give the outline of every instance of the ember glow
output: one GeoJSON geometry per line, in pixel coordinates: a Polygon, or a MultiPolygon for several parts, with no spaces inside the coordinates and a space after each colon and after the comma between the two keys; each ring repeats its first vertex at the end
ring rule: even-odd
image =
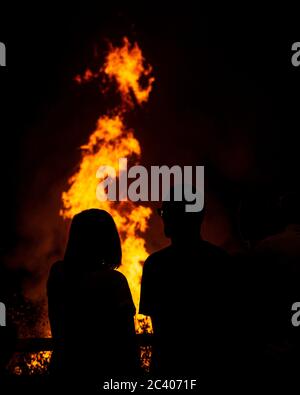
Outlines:
{"type": "MultiPolygon", "coordinates": [[[[99,201],[96,196],[96,190],[100,180],[95,177],[99,166],[110,166],[118,169],[119,158],[127,158],[128,163],[137,164],[141,155],[141,147],[132,129],[128,128],[125,121],[126,113],[133,110],[135,105],[141,105],[148,101],[154,79],[151,75],[152,67],[146,64],[141,51],[136,42],[132,46],[128,39],[124,38],[122,47],[110,46],[103,65],[95,73],[88,69],[83,76],[76,76],[75,81],[82,83],[105,78],[111,86],[116,86],[122,103],[107,115],[100,115],[95,129],[91,134],[86,144],[81,146],[82,156],[78,170],[69,180],[69,189],[62,194],[63,207],[60,212],[61,216],[69,219],[83,210],[93,208],[99,208],[108,211],[114,218],[121,237],[123,255],[120,270],[127,278],[136,307],[138,308],[142,270],[142,265],[148,254],[146,249],[144,236],[152,210],[148,207],[137,205],[128,200],[119,202],[105,201],[99,201]],[[146,81],[141,85],[141,78],[146,81]]],[[[151,322],[146,318],[136,317],[137,332],[151,332],[151,322]]]]}

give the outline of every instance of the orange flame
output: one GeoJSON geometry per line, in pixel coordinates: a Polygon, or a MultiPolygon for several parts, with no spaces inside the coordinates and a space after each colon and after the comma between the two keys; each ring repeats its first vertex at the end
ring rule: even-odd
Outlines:
{"type": "MultiPolygon", "coordinates": [[[[111,166],[118,170],[119,159],[127,157],[128,162],[137,162],[141,154],[141,147],[133,132],[125,126],[124,116],[126,112],[134,107],[133,96],[139,105],[147,101],[155,78],[150,76],[152,70],[151,66],[145,66],[145,61],[141,51],[137,44],[131,45],[127,38],[123,38],[123,47],[115,47],[111,45],[103,66],[99,72],[92,73],[89,69],[82,76],[78,76],[74,79],[79,83],[98,78],[104,73],[110,82],[115,81],[122,100],[121,106],[114,109],[112,116],[104,115],[98,119],[96,128],[89,138],[88,142],[81,147],[82,157],[78,170],[69,180],[69,189],[62,194],[63,207],[59,214],[66,218],[71,218],[80,211],[91,208],[100,208],[109,212],[113,217],[120,233],[123,255],[122,264],[119,270],[126,276],[132,293],[135,304],[138,307],[142,269],[142,264],[148,255],[143,236],[147,228],[148,221],[151,214],[151,209],[128,201],[115,202],[109,201],[99,201],[96,197],[96,189],[99,182],[96,177],[96,172],[100,166],[111,166]],[[142,87],[140,83],[141,78],[147,78],[147,83],[142,87]]],[[[140,317],[136,320],[138,332],[141,328],[140,317]]],[[[145,318],[142,325],[151,326],[145,318]]]]}
{"type": "Polygon", "coordinates": [[[154,81],[154,77],[150,77],[153,68],[150,65],[146,67],[144,65],[144,59],[140,49],[136,42],[132,47],[126,37],[125,37],[123,41],[124,43],[123,47],[119,48],[114,48],[111,46],[110,51],[107,57],[103,70],[111,80],[115,79],[118,85],[118,89],[122,96],[124,102],[132,105],[131,94],[132,91],[138,103],[141,104],[147,101],[150,93],[152,89],[152,85],[154,81]],[[140,84],[141,76],[148,77],[148,85],[143,89],[140,84]]]}

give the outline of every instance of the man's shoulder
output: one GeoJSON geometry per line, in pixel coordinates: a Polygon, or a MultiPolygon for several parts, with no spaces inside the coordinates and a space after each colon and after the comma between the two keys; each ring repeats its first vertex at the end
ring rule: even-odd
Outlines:
{"type": "Polygon", "coordinates": [[[167,270],[168,263],[173,262],[174,260],[174,252],[172,247],[168,246],[149,255],[144,264],[144,273],[146,273],[146,275],[154,275],[162,272],[163,271],[167,270]]]}
{"type": "Polygon", "coordinates": [[[156,265],[163,261],[168,257],[172,256],[172,247],[170,246],[168,246],[166,247],[151,254],[150,254],[146,260],[144,265],[149,266],[147,267],[151,266],[151,267],[156,265]]]}

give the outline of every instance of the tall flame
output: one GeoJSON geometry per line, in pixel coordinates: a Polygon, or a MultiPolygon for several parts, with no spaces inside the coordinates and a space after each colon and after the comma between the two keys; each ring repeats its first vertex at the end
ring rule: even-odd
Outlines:
{"type": "Polygon", "coordinates": [[[141,104],[147,101],[155,78],[151,77],[152,67],[146,65],[141,51],[136,42],[132,46],[128,39],[124,38],[122,47],[113,47],[111,44],[103,66],[96,73],[88,69],[83,76],[78,76],[74,79],[80,83],[100,78],[104,75],[108,81],[114,82],[121,97],[121,105],[113,110],[111,115],[104,115],[99,118],[95,129],[90,136],[88,142],[81,147],[82,156],[78,171],[69,180],[69,189],[62,194],[63,207],[59,214],[66,218],[71,218],[80,211],[91,208],[100,208],[109,212],[113,217],[120,233],[123,255],[122,264],[119,270],[126,276],[132,293],[135,304],[138,307],[142,269],[142,264],[148,255],[143,236],[147,228],[148,221],[151,214],[151,209],[128,201],[113,202],[109,201],[99,201],[96,197],[96,189],[99,182],[96,177],[96,172],[100,166],[111,166],[118,170],[119,159],[127,157],[128,162],[136,163],[141,156],[141,147],[133,131],[126,127],[124,117],[128,111],[134,108],[134,98],[137,104],[141,104]],[[147,83],[140,85],[141,78],[145,78],[147,83]]]}

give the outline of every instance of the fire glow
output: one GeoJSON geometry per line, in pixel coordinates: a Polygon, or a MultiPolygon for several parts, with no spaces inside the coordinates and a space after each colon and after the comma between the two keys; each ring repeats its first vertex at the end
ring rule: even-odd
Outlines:
{"type": "MultiPolygon", "coordinates": [[[[126,126],[125,117],[127,112],[134,109],[135,105],[141,105],[148,101],[154,79],[151,75],[152,67],[146,64],[141,51],[136,42],[132,46],[125,37],[121,47],[110,46],[103,66],[93,73],[89,68],[83,75],[75,78],[75,82],[82,83],[106,78],[112,86],[116,85],[121,98],[121,104],[112,110],[109,115],[101,115],[97,122],[96,128],[85,145],[81,146],[82,157],[78,170],[69,180],[69,189],[62,194],[63,207],[60,212],[61,216],[68,219],[85,209],[98,208],[108,211],[114,218],[121,237],[123,255],[120,270],[127,278],[136,307],[138,308],[142,270],[142,265],[148,254],[145,245],[144,235],[152,212],[150,208],[135,204],[128,200],[119,202],[107,201],[100,202],[96,196],[96,191],[99,181],[96,177],[98,168],[104,165],[116,168],[118,164],[119,158],[125,158],[132,163],[137,163],[141,155],[141,147],[133,131],[126,126]],[[145,79],[147,82],[141,86],[141,78],[145,79]]],[[[136,317],[136,323],[137,333],[146,328],[151,332],[151,322],[144,317],[136,317]]]]}

